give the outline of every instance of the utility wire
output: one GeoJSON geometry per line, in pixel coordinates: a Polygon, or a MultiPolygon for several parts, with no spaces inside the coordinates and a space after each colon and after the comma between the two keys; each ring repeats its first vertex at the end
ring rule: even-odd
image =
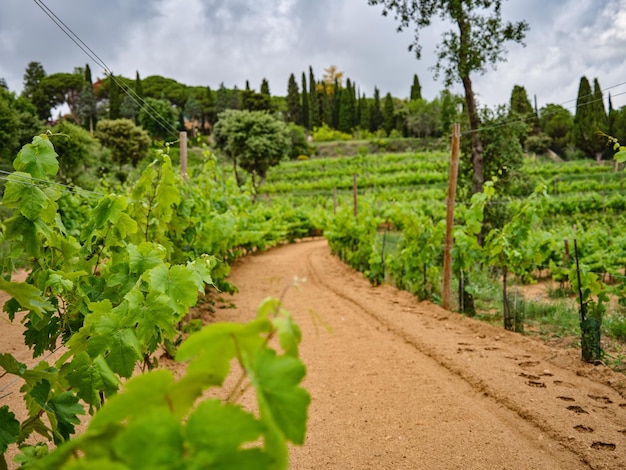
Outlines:
{"type": "Polygon", "coordinates": [[[104,69],[106,75],[136,104],[146,112],[146,114],[161,126],[168,130],[173,136],[178,137],[178,130],[173,126],[151,106],[148,104],[132,90],[115,77],[113,73],[106,63],[69,27],[41,0],[33,0],[38,7],[59,27],[59,29],[97,65],[104,69]]]}
{"type": "Polygon", "coordinates": [[[60,187],[61,191],[72,194],[86,193],[95,197],[104,197],[106,194],[98,192],[53,181],[31,177],[28,177],[17,172],[11,172],[0,170],[0,180],[10,181],[11,179],[15,180],[18,179],[23,184],[30,184],[39,187],[39,186],[46,187],[51,185],[60,187]]]}

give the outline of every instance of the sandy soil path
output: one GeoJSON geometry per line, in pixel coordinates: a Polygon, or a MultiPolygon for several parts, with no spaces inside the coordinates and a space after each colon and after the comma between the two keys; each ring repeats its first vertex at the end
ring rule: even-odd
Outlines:
{"type": "Polygon", "coordinates": [[[332,256],[324,239],[284,246],[256,256],[247,257],[233,267],[231,278],[241,291],[232,298],[238,308],[218,311],[218,319],[244,321],[253,317],[256,305],[266,296],[278,296],[296,275],[308,279],[298,290],[292,289],[285,295],[285,304],[304,331],[301,355],[309,370],[304,383],[312,395],[307,441],[302,448],[293,448],[291,469],[574,469],[581,468],[626,469],[626,399],[618,393],[626,378],[603,367],[580,363],[578,352],[552,349],[534,340],[451,313],[388,286],[371,287],[365,279],[332,256]]]}
{"type": "MultiPolygon", "coordinates": [[[[332,256],[325,240],[314,240],[281,247],[240,260],[232,269],[231,280],[241,291],[231,298],[237,308],[217,310],[217,320],[246,321],[254,317],[257,304],[266,296],[278,296],[296,275],[308,279],[297,289],[290,289],[283,300],[303,330],[301,355],[308,369],[305,385],[312,395],[306,445],[292,448],[292,470],[331,469],[341,470],[392,469],[626,469],[626,377],[603,367],[580,363],[578,351],[554,349],[528,338],[448,312],[388,286],[371,287],[365,279],[332,256]]],[[[12,352],[30,365],[23,347],[20,325],[0,321],[0,351],[12,352]]],[[[19,406],[20,394],[4,392],[0,405],[19,406]]]]}

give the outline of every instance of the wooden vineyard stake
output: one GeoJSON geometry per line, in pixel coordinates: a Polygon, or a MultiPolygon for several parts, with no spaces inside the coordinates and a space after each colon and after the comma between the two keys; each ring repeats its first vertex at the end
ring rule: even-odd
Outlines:
{"type": "Polygon", "coordinates": [[[451,288],[452,266],[451,252],[453,244],[452,232],[454,224],[454,209],[456,193],[460,144],[460,125],[456,122],[453,126],[452,147],[449,176],[449,183],[447,201],[446,228],[444,258],[442,298],[442,305],[444,309],[450,310],[451,288]]]}

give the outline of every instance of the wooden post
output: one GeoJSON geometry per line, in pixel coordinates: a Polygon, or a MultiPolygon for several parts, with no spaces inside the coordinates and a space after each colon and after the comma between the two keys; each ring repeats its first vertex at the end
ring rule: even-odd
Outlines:
{"type": "Polygon", "coordinates": [[[182,177],[186,182],[188,180],[187,167],[187,132],[182,130],[179,134],[180,159],[181,173],[182,177]]]}
{"type": "Polygon", "coordinates": [[[357,174],[353,172],[353,199],[354,215],[355,219],[358,215],[358,205],[357,196],[358,192],[357,183],[357,174]]]}
{"type": "Polygon", "coordinates": [[[453,124],[452,148],[449,175],[449,184],[447,200],[446,229],[444,256],[442,299],[442,305],[444,309],[450,310],[451,288],[452,266],[451,252],[453,244],[452,232],[454,223],[454,209],[456,192],[460,144],[460,125],[457,123],[453,124]]]}

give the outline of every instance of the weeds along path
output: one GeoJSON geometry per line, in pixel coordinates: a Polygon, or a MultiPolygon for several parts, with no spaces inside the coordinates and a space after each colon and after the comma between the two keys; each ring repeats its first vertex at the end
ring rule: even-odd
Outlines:
{"type": "Polygon", "coordinates": [[[312,395],[306,445],[292,450],[292,469],[474,469],[626,469],[626,400],[620,393],[626,378],[601,366],[580,363],[578,352],[553,349],[531,339],[448,312],[388,286],[375,287],[331,255],[325,240],[315,240],[277,248],[262,254],[248,257],[235,264],[230,278],[241,290],[232,299],[237,308],[217,311],[218,320],[246,320],[253,317],[256,305],[266,296],[278,296],[296,275],[308,279],[297,289],[288,290],[284,299],[286,308],[294,315],[304,333],[300,352],[308,370],[305,385],[312,395]]]}

